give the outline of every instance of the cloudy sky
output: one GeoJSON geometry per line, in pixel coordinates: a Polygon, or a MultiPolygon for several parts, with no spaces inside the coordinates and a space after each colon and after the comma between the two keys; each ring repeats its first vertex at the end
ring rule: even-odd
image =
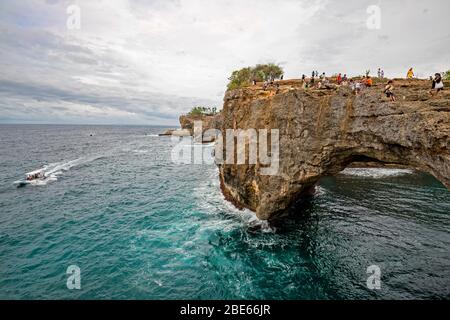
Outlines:
{"type": "Polygon", "coordinates": [[[316,0],[121,0],[96,1],[87,0],[0,0],[0,123],[146,124],[161,125],[176,125],[178,116],[197,104],[221,107],[227,79],[233,70],[259,63],[273,62],[281,64],[285,70],[285,78],[298,78],[303,73],[310,75],[312,68],[328,74],[339,72],[357,75],[368,69],[375,71],[381,65],[389,77],[404,76],[408,67],[413,66],[421,78],[450,68],[450,0],[419,1],[407,0],[336,1],[316,0]],[[370,28],[374,11],[366,12],[371,4],[380,7],[380,28],[370,28]],[[79,30],[74,23],[73,5],[80,9],[79,30]]]}

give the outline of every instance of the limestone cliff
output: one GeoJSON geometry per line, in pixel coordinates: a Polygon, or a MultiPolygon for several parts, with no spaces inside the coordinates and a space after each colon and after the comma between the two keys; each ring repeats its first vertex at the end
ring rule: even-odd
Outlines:
{"type": "Polygon", "coordinates": [[[269,219],[289,207],[305,193],[309,192],[322,176],[336,174],[354,162],[373,162],[403,165],[430,173],[442,182],[446,187],[450,188],[450,155],[449,151],[450,133],[450,91],[446,91],[435,97],[429,94],[430,82],[420,80],[395,80],[396,102],[390,102],[383,95],[384,82],[376,83],[355,97],[347,86],[330,89],[302,89],[300,81],[280,81],[280,87],[264,90],[259,85],[226,92],[222,113],[221,130],[232,129],[279,129],[279,175],[265,176],[260,174],[260,164],[253,165],[219,164],[221,186],[225,197],[237,206],[252,209],[260,219],[269,219]]]}
{"type": "Polygon", "coordinates": [[[220,129],[222,125],[221,120],[222,120],[221,113],[218,113],[214,115],[183,115],[179,117],[179,121],[182,129],[185,130],[190,130],[192,136],[193,135],[194,125],[194,121],[202,121],[202,130],[203,132],[210,129],[220,129]]]}

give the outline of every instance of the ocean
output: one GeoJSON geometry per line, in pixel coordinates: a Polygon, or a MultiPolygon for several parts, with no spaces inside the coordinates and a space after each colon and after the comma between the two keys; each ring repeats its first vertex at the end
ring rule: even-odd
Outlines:
{"type": "Polygon", "coordinates": [[[176,144],[170,137],[158,137],[163,127],[111,126],[0,125],[0,299],[450,299],[450,192],[432,176],[411,170],[389,169],[347,169],[337,176],[323,178],[313,199],[291,209],[289,215],[272,226],[260,221],[248,210],[240,211],[224,200],[219,188],[218,171],[215,165],[199,164],[174,164],[171,159],[171,151],[176,144]],[[17,188],[15,182],[24,179],[25,173],[42,168],[52,177],[43,183],[17,188]],[[80,268],[80,289],[69,290],[67,268],[74,265],[80,268]],[[379,269],[379,289],[369,288],[368,283],[370,265],[379,269]]]}

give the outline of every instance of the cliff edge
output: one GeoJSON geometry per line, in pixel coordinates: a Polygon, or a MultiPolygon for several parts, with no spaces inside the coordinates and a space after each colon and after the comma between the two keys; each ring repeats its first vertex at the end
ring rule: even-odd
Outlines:
{"type": "Polygon", "coordinates": [[[194,124],[197,120],[202,122],[202,130],[203,132],[207,130],[214,129],[220,129],[222,125],[222,115],[220,111],[219,113],[212,115],[203,115],[205,114],[197,115],[180,115],[179,120],[182,130],[189,130],[192,136],[194,133],[194,124]]]}

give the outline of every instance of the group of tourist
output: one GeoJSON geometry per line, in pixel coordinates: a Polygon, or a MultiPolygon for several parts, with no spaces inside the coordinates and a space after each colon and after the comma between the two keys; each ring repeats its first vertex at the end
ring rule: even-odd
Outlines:
{"type": "Polygon", "coordinates": [[[45,173],[41,172],[35,172],[37,173],[28,174],[26,178],[27,181],[31,181],[39,179],[41,179],[45,178],[45,173]]]}
{"type": "MultiPolygon", "coordinates": [[[[336,77],[336,82],[337,86],[350,86],[352,90],[355,94],[359,94],[362,90],[373,85],[373,80],[369,75],[363,76],[361,80],[357,81],[351,79],[349,80],[346,74],[339,73],[336,77]]],[[[314,88],[318,89],[325,88],[331,89],[336,87],[336,85],[331,83],[324,72],[319,76],[317,71],[312,71],[311,77],[308,82],[304,73],[302,76],[302,89],[314,88]],[[317,77],[317,82],[315,81],[317,77]]]]}
{"type": "MultiPolygon", "coordinates": [[[[430,79],[432,83],[431,85],[432,87],[430,93],[432,95],[437,95],[439,92],[444,90],[444,85],[442,77],[440,73],[436,73],[434,77],[430,76],[430,79]]],[[[384,92],[385,93],[387,98],[388,98],[392,101],[396,101],[396,99],[394,91],[394,84],[393,80],[389,80],[385,87],[384,92]]],[[[413,68],[410,68],[407,73],[407,79],[412,79],[414,76],[413,68]]]]}
{"type": "MultiPolygon", "coordinates": [[[[271,86],[275,85],[277,87],[278,90],[279,86],[279,83],[277,83],[275,84],[275,77],[271,76],[270,78],[265,81],[264,80],[263,86],[263,90],[267,90],[268,87],[271,86]]],[[[252,82],[254,86],[255,84],[256,86],[257,82],[254,78],[252,82]]],[[[281,82],[284,78],[284,76],[283,74],[280,77],[281,82]]]]}
{"type": "MultiPolygon", "coordinates": [[[[264,91],[268,89],[271,86],[275,86],[278,92],[279,87],[279,83],[275,83],[275,80],[273,79],[268,80],[264,81],[263,85],[263,89],[264,91]]],[[[256,84],[256,81],[254,81],[254,84],[256,84]]],[[[282,80],[284,79],[279,79],[282,80]]]]}
{"type": "MultiPolygon", "coordinates": [[[[367,75],[368,76],[363,76],[361,80],[359,80],[355,81],[354,79],[350,79],[349,83],[348,84],[351,88],[353,93],[356,95],[358,95],[361,91],[365,89],[365,88],[372,87],[373,83],[373,81],[371,77],[367,75]]],[[[347,83],[342,83],[345,85],[347,85],[347,83]]]]}
{"type": "MultiPolygon", "coordinates": [[[[346,74],[339,73],[335,78],[335,83],[331,83],[324,72],[319,75],[319,71],[313,70],[309,79],[303,73],[301,80],[303,89],[324,89],[334,89],[341,86],[349,86],[354,94],[357,95],[361,93],[364,89],[369,88],[373,86],[373,79],[369,76],[370,71],[366,72],[366,75],[357,80],[348,78],[346,74]]],[[[434,77],[430,76],[430,80],[432,83],[431,95],[435,95],[444,89],[444,85],[442,77],[440,73],[436,73],[434,77]]],[[[395,89],[393,80],[390,80],[385,84],[383,92],[389,100],[393,102],[396,101],[395,89]]],[[[274,79],[270,79],[264,82],[263,86],[263,90],[267,90],[268,86],[276,86],[277,92],[279,91],[279,83],[275,83],[274,79]]],[[[407,73],[406,78],[411,79],[415,77],[413,68],[410,68],[407,73]]],[[[379,79],[384,79],[384,69],[378,68],[377,75],[379,79]]],[[[256,84],[255,80],[253,84],[256,84]]]]}
{"type": "Polygon", "coordinates": [[[339,73],[336,80],[337,80],[337,84],[340,85],[343,83],[347,83],[348,79],[347,75],[345,74],[344,73],[343,77],[341,73],[339,73]]]}
{"type": "Polygon", "coordinates": [[[309,81],[308,82],[305,74],[302,75],[302,85],[303,89],[313,88],[314,87],[319,89],[325,87],[329,87],[330,83],[326,76],[325,72],[321,73],[319,77],[319,71],[312,71],[312,73],[309,81]],[[316,78],[318,79],[316,85],[316,78]]]}

